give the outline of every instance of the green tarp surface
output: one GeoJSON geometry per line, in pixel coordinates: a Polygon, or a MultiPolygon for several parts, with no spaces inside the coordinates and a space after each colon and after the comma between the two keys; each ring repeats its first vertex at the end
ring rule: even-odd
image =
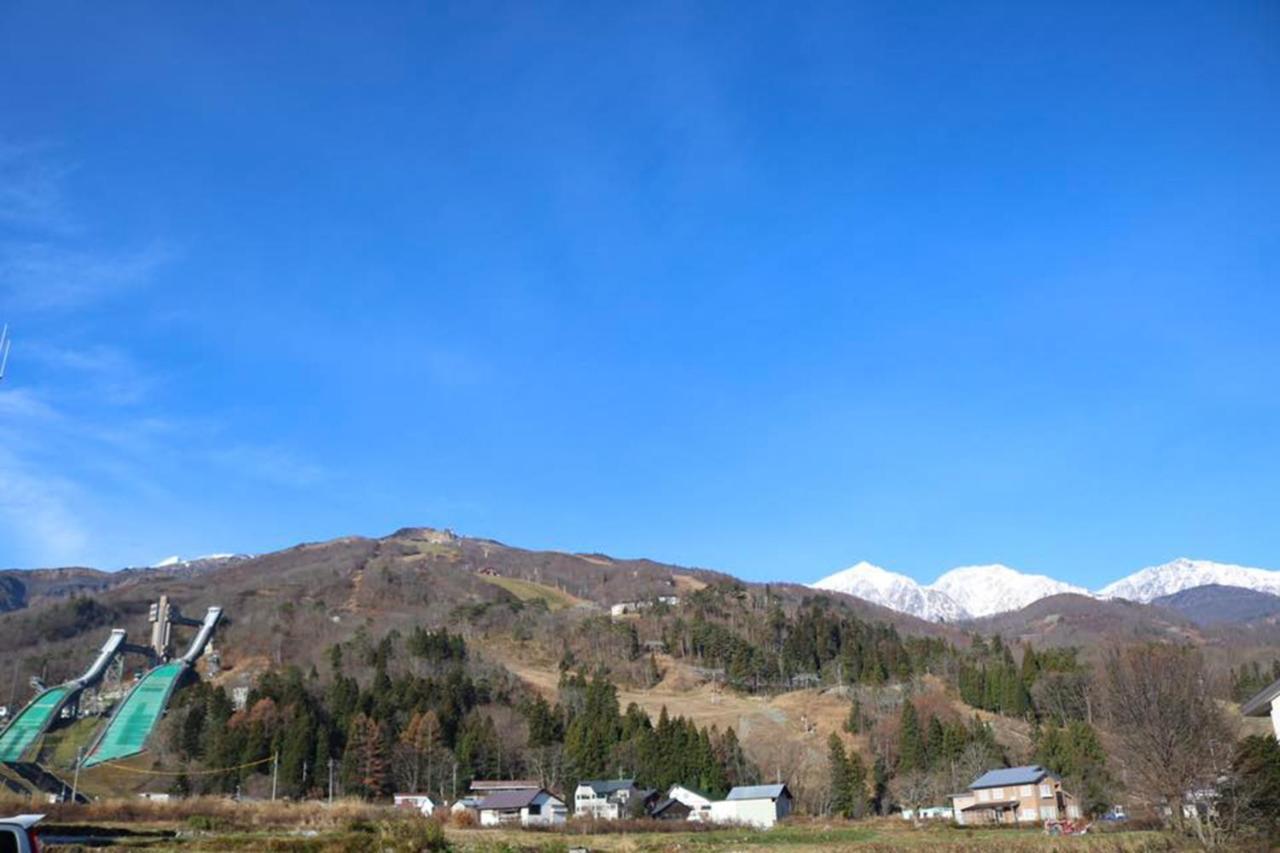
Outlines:
{"type": "Polygon", "coordinates": [[[138,686],[129,693],[123,704],[112,716],[98,745],[85,762],[86,767],[135,754],[142,751],[153,728],[163,712],[174,681],[182,674],[184,668],[180,660],[157,667],[149,671],[138,686]]]}
{"type": "Polygon", "coordinates": [[[68,687],[58,686],[49,689],[40,695],[25,709],[19,715],[0,737],[0,761],[19,761],[24,753],[53,720],[68,692],[68,687]]]}

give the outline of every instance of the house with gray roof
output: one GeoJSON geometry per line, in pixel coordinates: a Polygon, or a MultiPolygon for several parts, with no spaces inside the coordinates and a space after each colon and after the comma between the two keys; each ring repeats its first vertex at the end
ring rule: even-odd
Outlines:
{"type": "Polygon", "coordinates": [[[1046,820],[1081,818],[1081,810],[1075,797],[1062,788],[1061,779],[1039,764],[989,770],[972,781],[967,792],[952,797],[955,820],[961,825],[1034,823],[1046,820]]]}
{"type": "Polygon", "coordinates": [[[476,806],[481,826],[495,826],[513,824],[524,826],[552,826],[564,824],[567,818],[567,808],[563,800],[544,789],[522,788],[496,791],[484,797],[476,806]]]}
{"type": "Polygon", "coordinates": [[[656,798],[655,792],[641,790],[632,778],[607,780],[584,780],[578,783],[574,796],[574,811],[576,815],[605,820],[614,820],[631,816],[643,811],[645,797],[656,798]]]}

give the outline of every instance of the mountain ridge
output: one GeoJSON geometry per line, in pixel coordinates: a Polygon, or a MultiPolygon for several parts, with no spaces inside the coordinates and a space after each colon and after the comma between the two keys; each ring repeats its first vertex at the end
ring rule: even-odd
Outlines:
{"type": "Polygon", "coordinates": [[[863,560],[810,585],[814,589],[848,593],[916,617],[936,621],[965,621],[1016,611],[1045,598],[1062,594],[1073,594],[1098,599],[1120,599],[1149,604],[1159,598],[1208,584],[1280,596],[1280,572],[1182,557],[1160,565],[1146,567],[1094,591],[1044,575],[1023,572],[1001,564],[962,566],[945,572],[929,585],[863,560]]]}

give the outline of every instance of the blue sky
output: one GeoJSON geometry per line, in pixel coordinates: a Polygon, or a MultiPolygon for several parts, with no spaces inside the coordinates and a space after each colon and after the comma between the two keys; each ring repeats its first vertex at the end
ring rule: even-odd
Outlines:
{"type": "Polygon", "coordinates": [[[107,9],[40,1],[0,9],[0,320],[10,323],[15,348],[0,396],[0,565],[143,565],[173,554],[268,550],[306,540],[432,524],[530,547],[593,550],[721,568],[752,579],[810,580],[864,558],[928,581],[952,565],[998,561],[1090,586],[1180,554],[1280,568],[1280,8],[1273,3],[703,4],[135,4],[107,9]]]}

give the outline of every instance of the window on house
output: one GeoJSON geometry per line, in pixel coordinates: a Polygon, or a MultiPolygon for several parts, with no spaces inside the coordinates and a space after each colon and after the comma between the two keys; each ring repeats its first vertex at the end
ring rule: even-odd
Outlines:
{"type": "Polygon", "coordinates": [[[1020,796],[1024,798],[1033,796],[1033,785],[1022,785],[1020,792],[1020,796]]]}
{"type": "Polygon", "coordinates": [[[1002,799],[1004,795],[1003,788],[993,788],[991,791],[991,797],[996,800],[1002,799]]]}
{"type": "Polygon", "coordinates": [[[977,793],[979,801],[985,802],[989,800],[990,796],[990,792],[986,789],[980,789],[977,793]]]}
{"type": "Polygon", "coordinates": [[[1048,820],[1057,818],[1057,810],[1055,806],[1040,806],[1040,815],[1041,819],[1048,820]]]}
{"type": "Polygon", "coordinates": [[[1049,798],[1053,797],[1054,793],[1052,784],[1046,783],[1040,785],[1040,795],[1044,798],[1049,798]]]}
{"type": "Polygon", "coordinates": [[[541,811],[541,806],[538,804],[531,804],[528,808],[528,812],[530,816],[535,816],[540,815],[541,811]]]}

